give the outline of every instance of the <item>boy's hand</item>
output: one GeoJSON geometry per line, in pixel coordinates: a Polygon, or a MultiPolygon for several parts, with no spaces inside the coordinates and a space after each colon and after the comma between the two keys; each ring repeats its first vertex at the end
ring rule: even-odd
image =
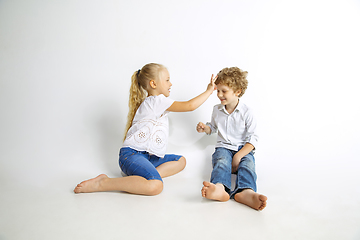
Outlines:
{"type": "Polygon", "coordinates": [[[232,163],[232,173],[236,173],[238,170],[239,165],[242,158],[243,157],[239,154],[238,154],[239,152],[233,156],[232,163]]]}
{"type": "Polygon", "coordinates": [[[198,123],[196,128],[197,132],[201,133],[204,132],[208,134],[212,133],[211,132],[211,131],[210,127],[201,122],[198,123]]]}
{"type": "Polygon", "coordinates": [[[215,81],[216,80],[218,76],[216,74],[215,78],[213,74],[212,74],[210,82],[207,87],[207,91],[209,91],[214,92],[212,91],[216,90],[216,86],[215,81]]]}
{"type": "Polygon", "coordinates": [[[234,173],[238,171],[238,168],[242,158],[251,152],[254,148],[253,144],[247,143],[233,156],[232,163],[232,173],[234,173]]]}

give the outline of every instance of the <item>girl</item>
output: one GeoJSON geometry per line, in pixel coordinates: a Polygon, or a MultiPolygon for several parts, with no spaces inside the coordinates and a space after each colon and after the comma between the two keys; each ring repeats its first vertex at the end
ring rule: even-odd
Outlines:
{"type": "Polygon", "coordinates": [[[127,176],[119,178],[110,178],[106,175],[102,174],[90,180],[84,181],[77,185],[73,192],[78,193],[108,191],[122,191],[135,194],[148,195],[157,195],[163,190],[163,183],[162,178],[173,175],[183,170],[186,164],[186,159],[182,156],[170,154],[165,154],[167,144],[168,132],[168,112],[182,112],[193,111],[203,104],[216,88],[214,82],[216,78],[212,75],[210,84],[208,84],[207,90],[193,99],[183,102],[174,101],[169,98],[171,85],[169,73],[163,65],[152,63],[146,65],[140,70],[136,71],[132,76],[132,80],[130,90],[128,119],[123,146],[120,150],[119,159],[119,163],[122,170],[127,176]]]}

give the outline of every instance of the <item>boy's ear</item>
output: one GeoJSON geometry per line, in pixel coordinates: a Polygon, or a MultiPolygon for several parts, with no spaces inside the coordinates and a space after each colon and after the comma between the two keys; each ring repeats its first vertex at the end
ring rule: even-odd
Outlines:
{"type": "Polygon", "coordinates": [[[239,97],[242,91],[241,89],[237,91],[236,90],[235,95],[239,97]]]}
{"type": "Polygon", "coordinates": [[[149,83],[151,88],[155,89],[156,88],[156,84],[155,80],[150,80],[150,82],[149,83]]]}

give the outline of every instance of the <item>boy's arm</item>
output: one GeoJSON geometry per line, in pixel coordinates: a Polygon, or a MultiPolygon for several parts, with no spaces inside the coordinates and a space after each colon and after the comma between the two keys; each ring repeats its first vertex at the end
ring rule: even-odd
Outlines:
{"type": "Polygon", "coordinates": [[[237,171],[239,164],[242,158],[248,154],[257,147],[258,137],[256,129],[257,124],[252,112],[253,111],[247,111],[246,116],[245,115],[247,132],[246,141],[247,142],[241,150],[234,155],[232,163],[232,171],[235,172],[237,171]]]}
{"type": "Polygon", "coordinates": [[[233,156],[232,163],[232,172],[236,172],[238,168],[240,162],[242,158],[251,152],[254,148],[254,146],[252,144],[248,143],[246,143],[243,148],[242,148],[233,156]]]}
{"type": "Polygon", "coordinates": [[[211,80],[207,87],[207,90],[201,94],[194,98],[188,101],[175,101],[167,110],[167,111],[174,112],[185,112],[192,111],[196,109],[204,103],[216,88],[215,81],[217,77],[212,75],[211,80]]]}

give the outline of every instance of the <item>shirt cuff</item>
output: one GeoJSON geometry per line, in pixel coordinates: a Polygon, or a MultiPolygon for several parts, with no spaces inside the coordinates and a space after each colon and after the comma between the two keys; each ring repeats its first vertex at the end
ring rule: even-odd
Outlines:
{"type": "Polygon", "coordinates": [[[210,127],[211,131],[210,134],[209,134],[205,133],[208,135],[212,135],[211,134],[216,133],[216,129],[212,126],[210,122],[207,122],[206,125],[210,127]]]}
{"type": "Polygon", "coordinates": [[[258,140],[257,137],[253,136],[252,136],[246,141],[249,143],[254,146],[254,151],[256,149],[258,144],[258,140]]]}

